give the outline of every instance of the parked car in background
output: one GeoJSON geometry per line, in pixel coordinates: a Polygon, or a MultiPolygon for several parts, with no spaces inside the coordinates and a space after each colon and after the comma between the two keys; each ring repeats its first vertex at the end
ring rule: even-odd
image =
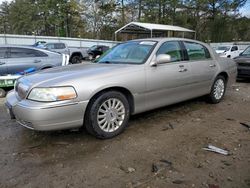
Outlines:
{"type": "Polygon", "coordinates": [[[100,56],[104,53],[109,50],[109,47],[108,46],[100,45],[95,45],[91,47],[87,50],[87,51],[89,59],[89,60],[93,60],[94,59],[98,56],[100,56]]]}
{"type": "Polygon", "coordinates": [[[64,55],[57,53],[37,48],[24,46],[7,45],[3,45],[1,46],[0,47],[0,76],[19,73],[27,69],[32,68],[39,70],[60,66],[68,64],[66,55],[64,55]]]}
{"type": "MultiPolygon", "coordinates": [[[[69,55],[69,60],[71,64],[77,64],[82,62],[82,60],[88,57],[87,50],[88,49],[73,47],[68,47],[65,43],[57,42],[50,42],[46,43],[42,43],[37,47],[42,48],[50,51],[57,52],[63,54],[69,55]]],[[[45,41],[41,41],[39,42],[43,42],[45,41]]]]}
{"type": "Polygon", "coordinates": [[[238,56],[240,56],[238,55],[242,52],[241,51],[237,45],[229,45],[227,46],[220,46],[216,49],[216,53],[218,53],[220,57],[234,58],[238,56]]]}
{"type": "Polygon", "coordinates": [[[234,59],[236,62],[237,63],[238,75],[237,77],[240,78],[250,78],[250,46],[248,47],[241,53],[240,54],[238,57],[234,58],[234,59]]]}
{"type": "Polygon", "coordinates": [[[230,84],[235,81],[237,72],[236,64],[233,60],[219,57],[207,44],[193,40],[174,38],[155,38],[151,39],[143,39],[125,42],[118,45],[98,59],[96,63],[74,65],[67,67],[60,67],[21,77],[17,82],[14,90],[7,95],[7,99],[6,106],[12,118],[16,118],[21,125],[34,130],[55,130],[80,127],[84,125],[89,133],[99,138],[111,138],[121,133],[128,124],[130,115],[139,113],[204,95],[206,95],[208,100],[212,103],[218,103],[222,100],[225,93],[227,84],[230,84]]]}
{"type": "Polygon", "coordinates": [[[46,41],[37,41],[36,43],[32,45],[34,47],[43,48],[46,43],[46,41]]]}

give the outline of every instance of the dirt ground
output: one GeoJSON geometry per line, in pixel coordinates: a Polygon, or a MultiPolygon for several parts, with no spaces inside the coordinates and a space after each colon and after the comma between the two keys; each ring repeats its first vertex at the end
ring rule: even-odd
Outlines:
{"type": "Polygon", "coordinates": [[[208,104],[201,98],[133,116],[126,131],[117,137],[109,140],[98,140],[82,131],[36,132],[27,129],[10,120],[4,108],[4,99],[0,99],[0,177],[0,187],[50,188],[79,187],[136,187],[155,188],[159,187],[176,188],[208,187],[213,188],[250,188],[250,131],[239,122],[250,124],[250,82],[238,82],[228,90],[225,99],[221,103],[216,105],[208,104]],[[227,156],[203,150],[209,144],[231,151],[227,156]]]}

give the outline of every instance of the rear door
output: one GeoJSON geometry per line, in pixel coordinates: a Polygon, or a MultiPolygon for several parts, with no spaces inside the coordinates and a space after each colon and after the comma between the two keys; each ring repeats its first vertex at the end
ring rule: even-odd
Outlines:
{"type": "Polygon", "coordinates": [[[20,47],[11,47],[9,53],[8,52],[7,66],[7,70],[8,74],[14,74],[22,72],[28,69],[33,68],[36,70],[39,70],[42,66],[48,55],[40,51],[33,49],[26,48],[20,47]]]}
{"type": "Polygon", "coordinates": [[[6,60],[7,54],[7,48],[5,47],[0,47],[0,76],[3,75],[7,74],[7,60],[6,62],[7,58],[6,60]]]}
{"type": "Polygon", "coordinates": [[[198,96],[204,94],[205,94],[210,91],[211,86],[213,82],[214,77],[218,69],[216,61],[213,59],[209,51],[206,47],[201,44],[194,42],[184,41],[183,43],[185,48],[185,52],[187,57],[187,59],[189,62],[192,75],[192,89],[194,93],[198,96]]]}

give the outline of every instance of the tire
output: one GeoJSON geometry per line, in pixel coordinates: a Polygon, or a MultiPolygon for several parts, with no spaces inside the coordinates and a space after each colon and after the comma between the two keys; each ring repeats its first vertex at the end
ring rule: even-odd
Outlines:
{"type": "Polygon", "coordinates": [[[92,100],[91,100],[86,112],[85,117],[85,127],[88,133],[98,138],[103,139],[108,139],[118,135],[124,131],[128,124],[130,114],[130,110],[128,101],[126,97],[122,93],[115,91],[109,91],[100,94],[92,100]]]}
{"type": "Polygon", "coordinates": [[[6,91],[4,89],[0,88],[0,98],[2,98],[6,96],[6,91]]]}
{"type": "Polygon", "coordinates": [[[218,103],[223,99],[226,89],[226,80],[224,76],[218,75],[220,76],[217,76],[214,82],[209,95],[208,96],[208,102],[214,104],[218,103]]]}
{"type": "Polygon", "coordinates": [[[77,55],[75,55],[71,58],[70,62],[71,60],[71,64],[79,64],[83,61],[82,60],[81,56],[77,55]]]}
{"type": "Polygon", "coordinates": [[[227,58],[231,58],[231,55],[228,55],[227,58]]]}

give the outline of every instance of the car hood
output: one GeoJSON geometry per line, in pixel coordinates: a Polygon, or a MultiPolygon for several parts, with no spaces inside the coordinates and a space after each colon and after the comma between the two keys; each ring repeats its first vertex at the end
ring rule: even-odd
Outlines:
{"type": "Polygon", "coordinates": [[[130,70],[131,68],[135,66],[136,65],[118,64],[103,64],[89,63],[87,64],[71,65],[63,67],[58,67],[45,70],[33,73],[26,76],[21,77],[19,80],[21,82],[30,83],[27,85],[33,86],[33,87],[38,85],[41,86],[46,85],[47,87],[55,85],[60,85],[60,83],[64,84],[75,80],[84,79],[86,80],[91,79],[100,79],[104,78],[108,76],[113,76],[117,74],[121,74],[125,71],[126,72],[130,70]]]}
{"type": "Polygon", "coordinates": [[[220,54],[227,51],[223,50],[216,50],[216,53],[220,54]]]}

